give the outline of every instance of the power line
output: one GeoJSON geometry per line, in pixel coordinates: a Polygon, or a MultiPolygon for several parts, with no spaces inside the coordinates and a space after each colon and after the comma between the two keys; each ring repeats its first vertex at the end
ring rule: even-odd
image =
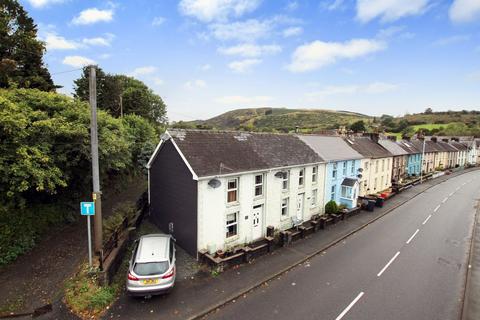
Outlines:
{"type": "Polygon", "coordinates": [[[82,67],[80,68],[79,68],[68,70],[58,72],[52,73],[50,74],[52,75],[56,75],[61,74],[68,73],[80,70],[83,70],[83,67],[82,67]]]}

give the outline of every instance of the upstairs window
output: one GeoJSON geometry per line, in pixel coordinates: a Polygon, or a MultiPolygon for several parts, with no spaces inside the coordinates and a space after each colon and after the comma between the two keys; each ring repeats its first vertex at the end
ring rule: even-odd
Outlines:
{"type": "Polygon", "coordinates": [[[255,175],[255,193],[254,193],[256,197],[264,195],[263,194],[263,187],[264,175],[262,174],[258,175],[255,175]]]}
{"type": "Polygon", "coordinates": [[[343,176],[346,176],[347,174],[347,168],[348,162],[346,161],[344,162],[343,163],[343,176]]]}
{"type": "Polygon", "coordinates": [[[379,165],[379,160],[376,160],[375,163],[375,173],[378,173],[379,165]]]}
{"type": "Polygon", "coordinates": [[[229,179],[227,185],[227,202],[229,203],[233,203],[238,201],[238,184],[239,178],[232,178],[234,179],[229,179]]]}
{"type": "Polygon", "coordinates": [[[355,173],[355,161],[352,161],[351,170],[351,174],[354,175],[355,173]]]}
{"type": "Polygon", "coordinates": [[[385,159],[382,159],[382,171],[385,171],[385,159]]]}
{"type": "Polygon", "coordinates": [[[332,177],[335,178],[336,178],[337,174],[337,163],[333,163],[332,177]]]}
{"type": "Polygon", "coordinates": [[[298,182],[299,186],[303,186],[304,185],[304,181],[305,169],[301,169],[299,172],[299,178],[298,182]]]}
{"type": "Polygon", "coordinates": [[[226,221],[226,238],[229,238],[237,235],[238,233],[238,212],[234,212],[234,213],[227,214],[226,221]]]}
{"type": "Polygon", "coordinates": [[[287,190],[289,189],[289,177],[290,173],[291,172],[287,171],[283,173],[282,178],[282,190],[286,191],[287,190]]]}
{"type": "Polygon", "coordinates": [[[318,167],[314,166],[312,169],[312,183],[316,183],[318,179],[318,167]]]}

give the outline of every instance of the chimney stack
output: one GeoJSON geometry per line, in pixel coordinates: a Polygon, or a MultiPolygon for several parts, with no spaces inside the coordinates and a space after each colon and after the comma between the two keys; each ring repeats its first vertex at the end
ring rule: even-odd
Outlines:
{"type": "Polygon", "coordinates": [[[437,137],[433,136],[431,137],[431,141],[435,142],[436,144],[437,142],[437,137]]]}
{"type": "Polygon", "coordinates": [[[397,140],[397,136],[391,135],[386,137],[388,138],[388,139],[394,142],[398,141],[397,140]]]}

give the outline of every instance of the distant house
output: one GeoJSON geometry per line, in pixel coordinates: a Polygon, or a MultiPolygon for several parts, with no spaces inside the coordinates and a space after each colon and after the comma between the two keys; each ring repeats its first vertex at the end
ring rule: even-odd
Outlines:
{"type": "Polygon", "coordinates": [[[401,147],[406,151],[408,155],[406,169],[406,174],[411,177],[416,176],[420,176],[421,172],[422,164],[422,150],[417,149],[411,141],[407,140],[402,140],[397,143],[401,147]]]}
{"type": "Polygon", "coordinates": [[[335,136],[307,135],[299,135],[298,137],[313,149],[320,157],[326,161],[326,166],[324,194],[325,203],[333,199],[338,204],[344,205],[348,208],[356,207],[360,187],[359,183],[361,174],[361,168],[360,170],[362,156],[348,145],[341,137],[335,136]]]}
{"type": "Polygon", "coordinates": [[[421,151],[422,157],[422,169],[421,169],[424,174],[433,172],[435,169],[435,158],[437,151],[437,147],[435,147],[433,142],[432,142],[423,138],[421,139],[412,140],[411,142],[417,149],[421,151]]]}
{"type": "Polygon", "coordinates": [[[453,138],[450,142],[450,144],[458,150],[457,158],[456,160],[455,167],[463,167],[466,165],[467,157],[468,147],[462,143],[461,144],[457,138],[453,138]]]}
{"type": "Polygon", "coordinates": [[[448,144],[448,139],[444,140],[438,140],[437,142],[444,151],[443,156],[441,159],[440,165],[440,169],[447,169],[454,168],[458,152],[458,150],[449,143],[448,144]]]}
{"type": "Polygon", "coordinates": [[[294,135],[282,134],[192,130],[168,130],[163,136],[148,164],[150,215],[155,224],[165,231],[173,233],[179,245],[195,256],[202,248],[211,252],[222,250],[256,241],[265,236],[267,225],[282,230],[292,227],[293,221],[302,221],[310,219],[312,215],[323,212],[325,160],[315,152],[304,142],[294,135]]]}
{"type": "Polygon", "coordinates": [[[360,180],[360,196],[378,193],[383,191],[391,187],[391,179],[392,171],[393,155],[378,143],[379,138],[378,134],[373,134],[370,136],[350,136],[344,139],[352,148],[362,155],[361,166],[363,170],[361,179],[360,180]]]}
{"type": "Polygon", "coordinates": [[[391,183],[400,183],[404,180],[407,175],[407,170],[408,160],[409,156],[407,151],[401,147],[394,137],[390,137],[387,139],[381,139],[378,141],[380,145],[390,152],[393,156],[392,172],[391,179],[391,183]]]}

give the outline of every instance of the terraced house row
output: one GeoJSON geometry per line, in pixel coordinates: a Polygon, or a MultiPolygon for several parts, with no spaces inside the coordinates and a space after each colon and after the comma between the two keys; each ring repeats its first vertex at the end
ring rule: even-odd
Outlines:
{"type": "Polygon", "coordinates": [[[148,164],[149,198],[151,218],[163,231],[173,233],[179,245],[195,256],[201,251],[215,252],[254,242],[266,236],[267,228],[279,231],[288,229],[325,212],[325,204],[331,200],[348,209],[357,207],[363,197],[388,193],[392,189],[420,176],[443,170],[475,165],[480,162],[480,142],[470,137],[431,137],[399,141],[376,134],[339,136],[261,133],[196,130],[168,130],[163,136],[148,164]]]}

